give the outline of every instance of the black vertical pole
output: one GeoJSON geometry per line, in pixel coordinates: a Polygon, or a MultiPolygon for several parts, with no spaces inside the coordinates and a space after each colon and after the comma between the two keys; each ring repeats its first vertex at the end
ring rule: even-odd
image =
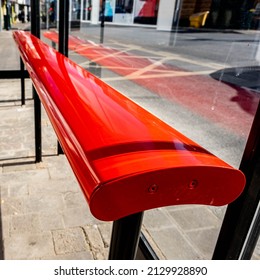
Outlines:
{"type": "Polygon", "coordinates": [[[21,105],[25,105],[25,77],[24,64],[21,58],[20,59],[20,63],[21,79],[21,105]]]}
{"type": "MultiPolygon", "coordinates": [[[[36,162],[41,162],[42,160],[42,149],[41,128],[41,103],[38,95],[37,94],[35,89],[33,87],[34,107],[35,128],[35,146],[36,162]]],[[[40,1],[35,0],[31,0],[31,33],[35,36],[39,38],[40,38],[40,7],[39,5],[40,1]]]]}
{"type": "Polygon", "coordinates": [[[10,0],[7,0],[6,3],[6,15],[4,17],[5,21],[4,19],[5,23],[5,28],[6,30],[10,30],[11,26],[10,19],[10,9],[11,7],[10,0]]]}
{"type": "Polygon", "coordinates": [[[58,51],[67,57],[68,57],[68,46],[69,26],[69,0],[60,1],[62,0],[59,1],[59,42],[58,51]]]}
{"type": "Polygon", "coordinates": [[[232,259],[238,259],[242,252],[242,250],[246,240],[257,209],[260,197],[260,103],[259,103],[248,139],[240,166],[240,170],[245,174],[247,182],[244,190],[238,199],[229,205],[226,212],[213,256],[213,259],[217,260],[232,259]]]}
{"type": "Polygon", "coordinates": [[[254,221],[246,242],[241,255],[240,258],[240,259],[247,260],[251,259],[252,256],[258,240],[259,239],[260,231],[260,208],[259,208],[256,214],[255,219],[254,221]]]}
{"type": "Polygon", "coordinates": [[[120,219],[116,221],[114,221],[113,226],[111,239],[110,246],[109,256],[109,260],[131,260],[135,259],[139,241],[142,222],[143,216],[143,212],[139,212],[141,213],[134,214],[120,219]]]}
{"type": "Polygon", "coordinates": [[[107,1],[103,0],[102,0],[101,13],[101,22],[100,37],[100,43],[102,44],[104,41],[104,36],[105,20],[105,2],[107,1]]]}
{"type": "MultiPolygon", "coordinates": [[[[67,57],[68,57],[68,47],[69,27],[69,0],[60,1],[62,0],[59,1],[59,36],[58,51],[67,57]]],[[[57,147],[58,149],[58,154],[63,154],[63,151],[61,146],[59,142],[58,143],[57,147]]]]}
{"type": "Polygon", "coordinates": [[[171,30],[169,44],[170,46],[174,46],[176,42],[177,36],[177,31],[179,24],[180,14],[182,6],[182,1],[184,0],[176,0],[175,3],[175,5],[173,13],[172,25],[171,30]]]}
{"type": "Polygon", "coordinates": [[[173,15],[172,26],[172,30],[176,29],[178,27],[179,21],[180,13],[182,6],[182,0],[177,0],[175,3],[174,13],[173,15]]]}

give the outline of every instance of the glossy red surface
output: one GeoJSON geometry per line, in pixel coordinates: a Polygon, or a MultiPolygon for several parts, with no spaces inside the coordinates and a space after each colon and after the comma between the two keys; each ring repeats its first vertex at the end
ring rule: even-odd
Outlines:
{"type": "Polygon", "coordinates": [[[245,182],[244,175],[175,130],[100,80],[29,33],[22,31],[14,31],[14,37],[31,78],[62,146],[90,206],[91,211],[96,218],[103,220],[115,220],[128,215],[145,210],[169,205],[190,204],[224,205],[236,199],[243,189],[245,182]]]}

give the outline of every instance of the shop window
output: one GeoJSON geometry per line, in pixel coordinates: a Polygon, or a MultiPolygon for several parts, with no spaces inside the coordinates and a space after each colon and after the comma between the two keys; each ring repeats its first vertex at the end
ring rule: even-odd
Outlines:
{"type": "Polygon", "coordinates": [[[150,24],[155,25],[157,22],[158,8],[159,4],[159,0],[136,0],[135,6],[134,19],[134,23],[146,24],[150,24]]]}
{"type": "Polygon", "coordinates": [[[87,20],[91,20],[92,4],[92,0],[84,0],[83,3],[83,14],[82,18],[84,21],[87,20]]]}

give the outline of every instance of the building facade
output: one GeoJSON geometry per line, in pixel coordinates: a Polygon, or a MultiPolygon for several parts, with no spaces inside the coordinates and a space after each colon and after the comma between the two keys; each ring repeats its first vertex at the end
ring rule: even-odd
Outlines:
{"type": "Polygon", "coordinates": [[[30,21],[30,0],[0,0],[0,8],[1,6],[0,13],[0,18],[1,28],[9,29],[13,23],[17,22],[18,21],[25,22],[30,21]]]}
{"type": "MultiPolygon", "coordinates": [[[[205,12],[209,12],[206,21],[206,26],[212,28],[251,28],[252,16],[252,12],[260,0],[70,0],[70,21],[82,26],[92,24],[98,24],[103,16],[106,22],[113,24],[128,25],[146,25],[153,26],[159,30],[170,30],[177,25],[182,26],[190,26],[190,16],[194,14],[205,12]]],[[[30,0],[0,0],[0,18],[2,26],[6,18],[6,14],[9,14],[11,23],[19,19],[19,14],[24,13],[24,21],[30,21],[30,0]]],[[[49,22],[55,22],[58,17],[59,0],[41,0],[41,11],[43,20],[47,18],[49,22]]]]}
{"type": "Polygon", "coordinates": [[[155,26],[159,30],[171,30],[173,26],[190,26],[190,16],[194,14],[209,12],[206,22],[206,26],[213,28],[250,28],[250,23],[253,9],[255,8],[259,0],[71,0],[73,8],[80,7],[80,20],[83,25],[87,23],[96,24],[100,21],[100,16],[104,10],[105,21],[116,24],[127,25],[134,25],[139,24],[155,26]]]}

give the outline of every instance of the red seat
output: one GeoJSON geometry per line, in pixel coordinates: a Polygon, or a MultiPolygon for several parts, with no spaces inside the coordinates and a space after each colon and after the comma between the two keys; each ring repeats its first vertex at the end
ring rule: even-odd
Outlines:
{"type": "Polygon", "coordinates": [[[43,105],[50,119],[58,138],[85,195],[94,216],[99,219],[112,221],[128,215],[150,209],[169,205],[188,204],[225,205],[236,199],[242,191],[245,184],[245,178],[242,172],[233,168],[192,141],[102,81],[32,35],[23,31],[14,31],[14,37],[24,62],[43,105]]]}

